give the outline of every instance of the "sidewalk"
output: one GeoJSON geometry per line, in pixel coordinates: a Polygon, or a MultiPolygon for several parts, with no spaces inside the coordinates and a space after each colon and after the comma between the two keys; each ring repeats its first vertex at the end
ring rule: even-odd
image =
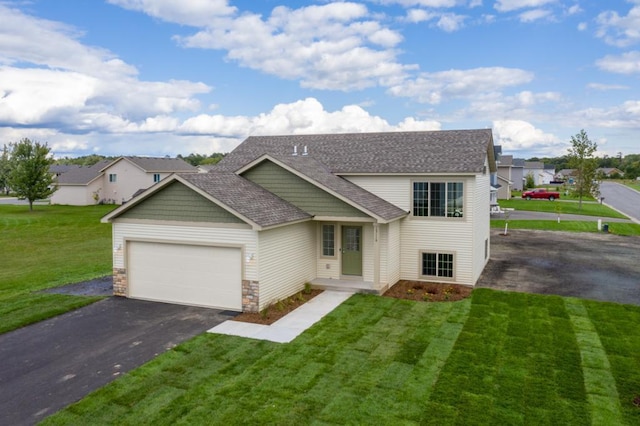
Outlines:
{"type": "Polygon", "coordinates": [[[291,341],[318,321],[354,294],[350,292],[332,291],[326,290],[320,294],[282,318],[270,325],[257,324],[228,320],[209,330],[208,332],[270,341],[280,343],[287,343],[291,341]]]}

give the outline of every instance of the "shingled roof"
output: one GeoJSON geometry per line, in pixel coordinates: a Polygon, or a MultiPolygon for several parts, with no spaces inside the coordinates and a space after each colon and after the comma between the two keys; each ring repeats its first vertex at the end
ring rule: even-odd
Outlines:
{"type": "Polygon", "coordinates": [[[148,173],[155,172],[197,172],[197,168],[191,165],[182,159],[180,158],[154,157],[146,157],[126,156],[114,161],[113,163],[126,159],[148,173]]]}
{"type": "Polygon", "coordinates": [[[308,155],[323,164],[333,174],[376,173],[478,173],[483,170],[485,158],[490,155],[493,159],[492,131],[487,129],[473,130],[431,131],[339,134],[272,136],[257,136],[248,138],[218,164],[219,170],[236,171],[249,163],[266,154],[279,158],[292,155],[296,146],[298,155],[302,155],[306,146],[308,155]]]}
{"type": "Polygon", "coordinates": [[[102,175],[102,170],[107,166],[113,162],[113,160],[103,160],[93,165],[86,167],[80,167],[72,168],[61,174],[57,178],[57,184],[70,185],[86,185],[97,178],[102,175]]]}

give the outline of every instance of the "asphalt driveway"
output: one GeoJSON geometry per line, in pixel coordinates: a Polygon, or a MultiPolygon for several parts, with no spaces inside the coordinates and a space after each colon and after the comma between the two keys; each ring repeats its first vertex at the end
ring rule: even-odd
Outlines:
{"type": "Polygon", "coordinates": [[[529,230],[510,230],[507,236],[503,236],[501,231],[493,229],[491,237],[491,255],[490,260],[476,286],[504,290],[577,297],[602,301],[640,305],[640,237],[626,237],[603,233],[579,233],[529,230]]]}
{"type": "Polygon", "coordinates": [[[203,332],[232,317],[235,313],[218,310],[111,297],[80,309],[0,336],[0,425],[14,425],[33,424],[64,407],[80,399],[90,392],[101,387],[126,372],[139,366],[183,341],[203,332]]]}

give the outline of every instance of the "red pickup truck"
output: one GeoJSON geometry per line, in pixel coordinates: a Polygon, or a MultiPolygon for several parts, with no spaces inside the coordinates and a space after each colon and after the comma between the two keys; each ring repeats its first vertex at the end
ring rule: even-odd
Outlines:
{"type": "Polygon", "coordinates": [[[547,199],[551,201],[561,198],[559,192],[549,191],[543,188],[533,189],[534,190],[524,191],[522,194],[522,198],[527,200],[536,199],[547,199]]]}

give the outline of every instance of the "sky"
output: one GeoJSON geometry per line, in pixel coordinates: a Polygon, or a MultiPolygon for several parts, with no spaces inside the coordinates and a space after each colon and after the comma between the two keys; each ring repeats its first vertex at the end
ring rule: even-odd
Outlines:
{"type": "Polygon", "coordinates": [[[598,155],[618,156],[640,152],[640,0],[364,0],[360,1],[202,0],[0,0],[0,145],[26,138],[48,144],[56,158],[90,155],[169,156],[229,152],[248,136],[267,135],[492,128],[495,142],[505,153],[521,158],[560,156],[566,154],[572,137],[583,129],[598,146],[598,155]]]}

